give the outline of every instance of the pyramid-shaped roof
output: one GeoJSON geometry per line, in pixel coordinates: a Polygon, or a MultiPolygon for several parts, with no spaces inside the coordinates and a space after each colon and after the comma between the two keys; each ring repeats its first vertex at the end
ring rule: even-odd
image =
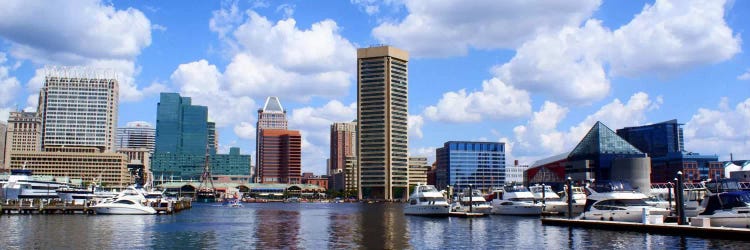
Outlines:
{"type": "Polygon", "coordinates": [[[279,97],[271,96],[266,99],[266,101],[263,110],[263,112],[284,112],[284,110],[278,98],[279,97]]]}
{"type": "Polygon", "coordinates": [[[620,137],[612,130],[599,121],[589,130],[589,131],[572,151],[568,157],[573,158],[577,156],[585,156],[603,154],[644,154],[642,152],[620,137]]]}

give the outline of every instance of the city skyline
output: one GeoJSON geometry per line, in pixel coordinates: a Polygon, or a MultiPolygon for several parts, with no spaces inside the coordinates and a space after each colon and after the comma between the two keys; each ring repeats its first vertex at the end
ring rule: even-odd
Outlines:
{"type": "Polygon", "coordinates": [[[44,80],[44,65],[84,66],[113,69],[120,83],[120,113],[116,127],[142,120],[156,125],[156,106],[159,92],[174,92],[193,97],[195,104],[208,106],[210,120],[216,122],[221,153],[236,145],[246,152],[254,152],[256,112],[267,95],[284,99],[290,127],[301,131],[303,143],[302,171],[324,174],[329,153],[329,126],[335,122],[347,122],[356,119],[356,49],[383,43],[407,50],[412,56],[409,67],[409,155],[426,155],[433,161],[435,149],[450,140],[506,142],[506,166],[515,159],[528,166],[535,160],[570,151],[597,120],[615,129],[650,124],[675,119],[684,125],[685,150],[718,155],[719,160],[750,158],[750,57],[745,43],[748,24],[742,17],[750,13],[750,3],[742,1],[680,1],[573,1],[535,8],[532,4],[514,4],[491,1],[460,4],[449,1],[423,6],[416,2],[387,2],[357,1],[321,4],[302,2],[204,2],[191,4],[82,1],[16,9],[9,0],[0,5],[0,90],[0,121],[6,121],[9,113],[17,108],[36,111],[39,90],[44,80]],[[104,15],[80,15],[85,8],[104,15]],[[542,17],[537,9],[558,10],[542,17]],[[56,13],[60,9],[69,10],[39,18],[38,13],[56,13]]]}

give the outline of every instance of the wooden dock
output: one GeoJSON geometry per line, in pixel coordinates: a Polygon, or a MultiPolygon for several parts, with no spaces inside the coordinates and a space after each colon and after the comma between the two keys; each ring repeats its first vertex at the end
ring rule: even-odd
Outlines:
{"type": "MultiPolygon", "coordinates": [[[[13,200],[0,203],[0,214],[95,214],[94,209],[90,208],[93,204],[90,202],[82,203],[77,203],[57,201],[51,201],[49,202],[37,200],[13,200]]],[[[148,204],[156,210],[157,214],[170,214],[191,208],[192,204],[188,198],[175,201],[170,201],[148,204]]]]}
{"type": "Polygon", "coordinates": [[[590,228],[617,231],[627,231],[666,235],[699,237],[701,238],[724,239],[750,241],[750,229],[738,228],[714,227],[700,227],[685,225],[678,225],[675,223],[649,224],[626,222],[607,221],[585,220],[554,218],[542,218],[542,224],[545,225],[590,228]]]}

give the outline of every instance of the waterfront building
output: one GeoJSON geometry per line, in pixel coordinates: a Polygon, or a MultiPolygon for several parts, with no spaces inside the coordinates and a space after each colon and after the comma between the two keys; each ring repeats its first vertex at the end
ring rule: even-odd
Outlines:
{"type": "Polygon", "coordinates": [[[329,166],[326,173],[330,175],[344,170],[346,162],[346,157],[356,156],[357,128],[357,122],[339,122],[331,124],[330,128],[330,151],[329,166]]]}
{"type": "Polygon", "coordinates": [[[93,72],[85,72],[68,69],[50,70],[45,78],[44,85],[40,91],[38,112],[42,119],[42,147],[75,146],[100,148],[102,152],[114,152],[115,146],[115,133],[117,120],[119,93],[118,81],[112,77],[102,77],[93,72]]]}
{"type": "Polygon", "coordinates": [[[149,123],[144,121],[135,121],[133,122],[128,122],[126,127],[117,128],[116,143],[116,147],[118,150],[123,149],[131,149],[144,148],[148,150],[151,155],[154,151],[156,129],[149,123]]]}
{"type": "Polygon", "coordinates": [[[153,176],[150,168],[151,156],[151,152],[146,148],[142,147],[140,148],[118,148],[116,152],[125,155],[129,166],[129,170],[135,168],[129,165],[138,165],[142,169],[139,173],[140,177],[145,180],[150,180],[153,176]]]}
{"type": "Polygon", "coordinates": [[[258,178],[261,183],[279,183],[296,184],[301,183],[301,136],[300,131],[280,129],[262,129],[260,136],[261,140],[259,143],[260,147],[258,150],[258,178]]]}
{"type": "Polygon", "coordinates": [[[303,173],[301,181],[302,184],[315,185],[325,188],[329,186],[329,180],[328,176],[315,176],[314,174],[310,173],[303,173]],[[310,175],[305,175],[308,174],[310,175]]]}
{"type": "Polygon", "coordinates": [[[5,150],[6,140],[7,124],[1,121],[0,122],[0,170],[4,169],[5,167],[5,150]]]}
{"type": "Polygon", "coordinates": [[[519,165],[519,164],[518,160],[515,160],[513,165],[507,166],[506,167],[505,179],[506,183],[523,183],[524,179],[523,180],[524,171],[530,166],[526,165],[519,165]]]}
{"type": "Polygon", "coordinates": [[[183,97],[176,93],[161,93],[157,109],[157,118],[155,142],[155,149],[151,164],[151,169],[155,177],[159,176],[187,178],[199,178],[203,172],[208,145],[208,110],[206,106],[192,105],[191,97],[183,97]]]}
{"type": "Polygon", "coordinates": [[[207,124],[208,134],[207,132],[208,138],[208,143],[211,154],[215,154],[217,152],[218,148],[218,131],[217,131],[215,122],[208,122],[207,124]]]}
{"type": "Polygon", "coordinates": [[[41,151],[42,125],[42,118],[35,112],[10,112],[6,134],[5,143],[5,152],[4,156],[5,168],[10,168],[10,158],[12,153],[16,151],[41,151]]]}
{"type": "MultiPolygon", "coordinates": [[[[269,96],[266,100],[262,109],[258,109],[258,116],[256,126],[256,168],[252,175],[259,177],[260,168],[261,168],[260,158],[261,154],[260,149],[262,146],[263,141],[262,136],[262,130],[267,129],[277,129],[284,130],[288,129],[288,123],[286,115],[286,111],[281,104],[279,98],[274,96],[269,96]]],[[[264,182],[261,180],[256,178],[256,182],[264,182]]]]}
{"type": "Polygon", "coordinates": [[[412,157],[409,157],[409,172],[408,170],[409,184],[411,186],[415,186],[419,184],[427,184],[427,173],[431,167],[428,163],[427,157],[421,156],[416,156],[412,157]]]}
{"type": "Polygon", "coordinates": [[[443,147],[436,149],[436,156],[438,173],[436,184],[439,189],[444,189],[449,185],[453,187],[457,192],[467,188],[471,185],[476,189],[488,191],[493,188],[497,188],[505,185],[505,143],[499,142],[480,142],[458,141],[450,141],[445,143],[443,147]]]}
{"type": "Polygon", "coordinates": [[[686,181],[697,181],[709,179],[716,175],[714,172],[721,168],[722,163],[718,161],[718,155],[702,155],[697,153],[689,152],[684,149],[684,141],[682,125],[675,119],[667,121],[649,125],[633,127],[628,127],[617,130],[617,134],[637,148],[651,157],[651,182],[666,182],[671,181],[675,178],[677,171],[682,171],[686,181]]]}
{"type": "Polygon", "coordinates": [[[361,48],[357,50],[357,96],[358,106],[357,110],[358,132],[357,155],[360,175],[359,198],[391,200],[408,197],[408,109],[408,66],[409,56],[408,52],[388,46],[361,48]]]}
{"type": "Polygon", "coordinates": [[[236,147],[231,147],[228,154],[216,154],[211,156],[211,160],[210,164],[212,169],[212,175],[219,175],[242,176],[249,176],[251,169],[251,155],[247,154],[240,154],[240,148],[236,147]]]}
{"type": "Polygon", "coordinates": [[[528,168],[524,170],[523,177],[523,182],[525,186],[530,186],[538,184],[546,184],[552,186],[557,190],[562,190],[566,177],[566,168],[568,165],[568,156],[571,152],[566,152],[564,153],[541,159],[536,161],[528,168]]]}
{"type": "Polygon", "coordinates": [[[127,157],[123,154],[112,152],[100,152],[101,148],[97,147],[46,146],[44,152],[36,151],[14,151],[10,158],[10,169],[27,169],[32,170],[35,175],[47,175],[57,177],[63,177],[78,178],[82,179],[84,183],[99,182],[106,188],[125,188],[133,182],[127,166],[128,162],[127,157]]]}

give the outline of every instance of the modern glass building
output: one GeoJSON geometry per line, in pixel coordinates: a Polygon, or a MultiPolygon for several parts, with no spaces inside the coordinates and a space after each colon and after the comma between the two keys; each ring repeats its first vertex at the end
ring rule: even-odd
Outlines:
{"type": "Polygon", "coordinates": [[[231,147],[229,153],[230,154],[216,154],[211,157],[212,174],[217,175],[249,175],[251,166],[251,155],[246,155],[240,154],[240,148],[236,147],[231,147]]]}
{"type": "Polygon", "coordinates": [[[566,171],[567,175],[571,176],[577,180],[588,180],[592,179],[601,180],[612,180],[612,175],[614,162],[619,159],[641,158],[645,158],[646,155],[617,135],[616,133],[601,122],[597,122],[589,131],[572,151],[568,156],[568,161],[573,162],[573,166],[566,171]]]}
{"type": "Polygon", "coordinates": [[[436,185],[440,190],[450,185],[457,191],[468,188],[471,183],[474,188],[482,190],[490,190],[493,188],[498,188],[505,184],[505,144],[498,142],[479,142],[457,141],[451,141],[444,143],[444,147],[436,149],[437,167],[436,185]]]}
{"type": "Polygon", "coordinates": [[[628,127],[617,130],[617,134],[634,146],[651,157],[660,157],[665,156],[670,153],[679,152],[683,151],[684,145],[682,124],[677,123],[676,119],[650,125],[634,127],[628,127]]]}
{"type": "Polygon", "coordinates": [[[149,153],[153,154],[155,142],[155,128],[147,122],[141,121],[137,121],[133,122],[128,122],[126,127],[117,128],[116,143],[116,149],[130,149],[145,148],[149,150],[149,153]]]}

